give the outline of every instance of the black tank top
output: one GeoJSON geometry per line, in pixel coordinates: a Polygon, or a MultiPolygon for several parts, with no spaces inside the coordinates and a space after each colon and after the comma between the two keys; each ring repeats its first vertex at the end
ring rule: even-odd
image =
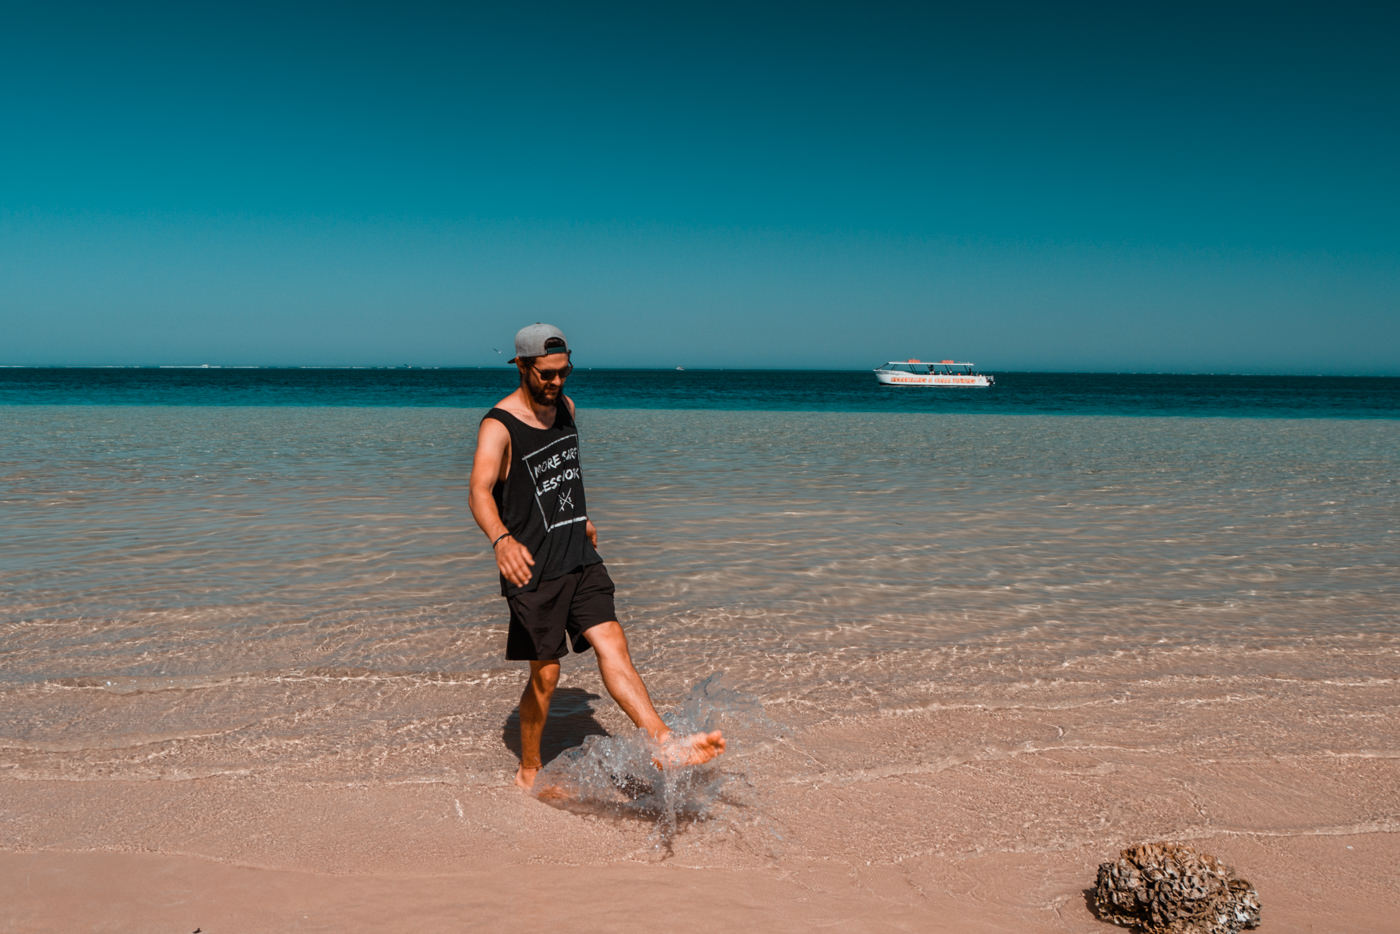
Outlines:
{"type": "Polygon", "coordinates": [[[587,517],[580,463],[578,435],[573,417],[561,396],[552,428],[535,428],[500,408],[493,408],[482,418],[492,418],[507,427],[511,443],[509,469],[505,479],[496,482],[492,492],[501,518],[513,537],[528,548],[535,561],[531,580],[523,587],[513,587],[501,576],[502,593],[507,595],[534,590],[540,581],[556,578],[587,565],[603,561],[585,535],[587,517]]]}

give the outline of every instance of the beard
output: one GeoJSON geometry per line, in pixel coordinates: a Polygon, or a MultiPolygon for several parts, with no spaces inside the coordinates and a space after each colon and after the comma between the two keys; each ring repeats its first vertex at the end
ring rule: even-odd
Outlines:
{"type": "Polygon", "coordinates": [[[552,406],[556,404],[559,396],[562,392],[562,387],[555,389],[550,385],[538,382],[532,378],[527,377],[525,381],[525,388],[534,402],[541,406],[552,406]]]}

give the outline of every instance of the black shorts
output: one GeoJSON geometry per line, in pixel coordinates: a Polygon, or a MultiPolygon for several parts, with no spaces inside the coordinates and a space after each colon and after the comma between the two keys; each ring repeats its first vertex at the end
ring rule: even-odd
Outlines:
{"type": "Polygon", "coordinates": [[[510,660],[553,660],[567,655],[566,635],[571,642],[574,653],[587,651],[590,647],[583,632],[594,625],[617,619],[614,603],[615,587],[603,564],[597,563],[549,580],[541,581],[536,589],[507,597],[510,613],[506,658],[510,660]]]}

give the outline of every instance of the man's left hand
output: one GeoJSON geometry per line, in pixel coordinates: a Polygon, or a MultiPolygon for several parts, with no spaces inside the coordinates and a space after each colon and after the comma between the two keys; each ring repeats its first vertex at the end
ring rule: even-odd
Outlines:
{"type": "Polygon", "coordinates": [[[590,543],[596,548],[597,546],[597,530],[591,520],[586,520],[585,530],[586,536],[590,543]]]}

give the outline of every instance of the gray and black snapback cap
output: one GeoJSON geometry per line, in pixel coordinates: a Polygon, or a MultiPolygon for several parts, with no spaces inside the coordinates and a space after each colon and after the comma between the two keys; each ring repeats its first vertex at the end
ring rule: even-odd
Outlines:
{"type": "Polygon", "coordinates": [[[563,332],[552,325],[541,323],[535,323],[520,329],[515,337],[515,356],[509,362],[514,363],[518,357],[532,357],[545,356],[557,353],[571,353],[563,332]]]}

